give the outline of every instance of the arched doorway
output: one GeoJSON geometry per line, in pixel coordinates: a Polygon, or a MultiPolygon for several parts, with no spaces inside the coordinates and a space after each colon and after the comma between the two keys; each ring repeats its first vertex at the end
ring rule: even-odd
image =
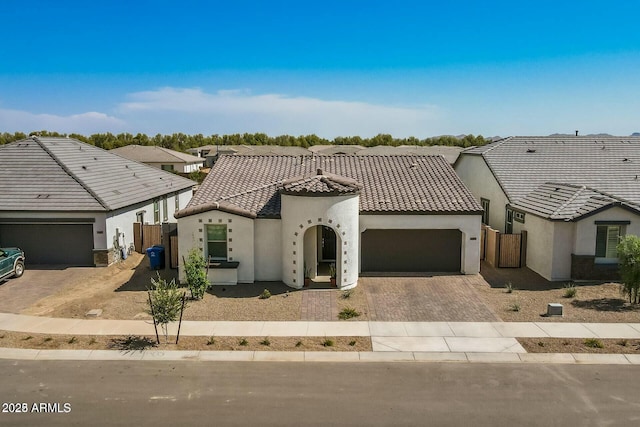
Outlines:
{"type": "Polygon", "coordinates": [[[304,237],[304,262],[305,278],[311,279],[310,287],[322,288],[334,286],[340,275],[336,267],[340,262],[339,249],[339,237],[333,228],[325,225],[310,226],[305,232],[304,237]],[[332,281],[332,272],[335,280],[332,281]]]}

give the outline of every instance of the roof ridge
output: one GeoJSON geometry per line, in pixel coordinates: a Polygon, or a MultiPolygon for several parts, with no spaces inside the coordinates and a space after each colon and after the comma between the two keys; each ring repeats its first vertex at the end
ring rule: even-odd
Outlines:
{"type": "Polygon", "coordinates": [[[513,136],[509,136],[502,139],[489,144],[487,145],[495,144],[495,145],[488,148],[483,152],[481,154],[482,156],[492,150],[500,146],[510,140],[514,138],[513,136]]]}
{"type": "Polygon", "coordinates": [[[552,212],[551,216],[559,214],[562,210],[577,198],[583,191],[587,189],[587,187],[583,185],[579,187],[569,199],[564,203],[559,206],[556,210],[552,212]]]}
{"type": "MultiPolygon", "coordinates": [[[[93,191],[79,178],[69,170],[63,162],[49,150],[37,136],[32,136],[31,138],[57,163],[60,167],[86,191],[104,208],[109,211],[110,209],[109,205],[93,191]]],[[[83,144],[81,141],[77,141],[83,144]]]]}
{"type": "Polygon", "coordinates": [[[267,184],[257,187],[238,193],[225,196],[224,196],[219,199],[220,201],[227,200],[247,194],[267,188],[271,186],[276,186],[280,183],[276,182],[275,183],[271,183],[267,184]]]}

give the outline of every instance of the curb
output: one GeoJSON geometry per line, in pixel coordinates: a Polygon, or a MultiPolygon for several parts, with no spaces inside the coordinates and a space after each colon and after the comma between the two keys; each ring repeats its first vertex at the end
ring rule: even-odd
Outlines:
{"type": "Polygon", "coordinates": [[[214,361],[237,362],[388,362],[467,363],[580,364],[621,365],[640,365],[640,355],[632,354],[553,353],[506,353],[460,352],[313,352],[289,351],[285,352],[273,351],[161,351],[154,350],[134,351],[100,350],[49,350],[0,348],[0,360],[8,360],[61,361],[65,360],[82,361],[192,361],[199,362],[214,361]]]}

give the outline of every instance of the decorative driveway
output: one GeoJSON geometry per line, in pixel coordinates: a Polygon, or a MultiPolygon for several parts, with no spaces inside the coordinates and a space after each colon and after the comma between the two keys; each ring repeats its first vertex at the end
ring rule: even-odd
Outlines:
{"type": "Polygon", "coordinates": [[[358,283],[366,291],[370,321],[421,321],[436,322],[440,321],[457,322],[488,322],[501,320],[485,303],[474,287],[480,285],[489,286],[480,275],[444,275],[427,277],[360,277],[358,283]]]}

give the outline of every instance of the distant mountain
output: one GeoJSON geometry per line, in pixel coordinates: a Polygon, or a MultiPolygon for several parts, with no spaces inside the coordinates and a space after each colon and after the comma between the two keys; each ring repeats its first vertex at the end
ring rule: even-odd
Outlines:
{"type": "Polygon", "coordinates": [[[630,135],[636,137],[640,136],[640,132],[635,132],[630,135]]]}

